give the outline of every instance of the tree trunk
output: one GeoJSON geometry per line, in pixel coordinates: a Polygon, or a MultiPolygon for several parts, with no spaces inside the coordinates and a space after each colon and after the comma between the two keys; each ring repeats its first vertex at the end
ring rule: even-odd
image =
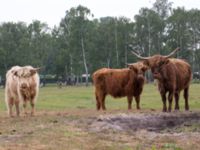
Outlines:
{"type": "Polygon", "coordinates": [[[118,45],[117,31],[117,22],[115,22],[115,45],[116,55],[117,67],[119,67],[119,58],[118,45]]]}
{"type": "Polygon", "coordinates": [[[127,43],[125,46],[125,66],[126,68],[128,63],[127,60],[128,62],[127,57],[127,43]]]}
{"type": "Polygon", "coordinates": [[[148,55],[150,58],[151,52],[150,53],[151,44],[150,37],[151,39],[150,30],[150,24],[149,19],[147,23],[148,23],[148,55]]]}
{"type": "Polygon", "coordinates": [[[110,58],[107,58],[107,68],[110,68],[110,58]]]}
{"type": "Polygon", "coordinates": [[[86,86],[88,86],[88,69],[86,59],[85,53],[84,44],[83,38],[81,35],[81,45],[82,49],[83,61],[86,75],[86,86]]]}
{"type": "Polygon", "coordinates": [[[77,74],[76,79],[76,85],[80,85],[78,84],[82,83],[82,77],[80,82],[79,80],[79,76],[77,74]]]}
{"type": "Polygon", "coordinates": [[[70,75],[72,78],[73,70],[72,64],[73,65],[72,59],[72,55],[70,53],[70,75]]]}
{"type": "Polygon", "coordinates": [[[193,43],[192,56],[192,68],[193,74],[195,71],[195,53],[197,49],[196,44],[196,35],[194,30],[193,33],[193,43]]]}
{"type": "MultiPolygon", "coordinates": [[[[151,48],[151,42],[150,37],[151,39],[150,30],[150,23],[148,18],[147,22],[148,28],[148,55],[150,58],[151,54],[150,50],[151,48]]],[[[150,78],[150,72],[147,72],[148,78],[149,83],[151,79],[150,78]]]]}

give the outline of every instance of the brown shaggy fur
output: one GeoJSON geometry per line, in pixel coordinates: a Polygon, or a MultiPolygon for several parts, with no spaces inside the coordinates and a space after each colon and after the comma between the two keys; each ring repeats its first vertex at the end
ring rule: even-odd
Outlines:
{"type": "Polygon", "coordinates": [[[134,96],[137,104],[137,109],[140,109],[140,104],[139,106],[140,100],[140,96],[142,92],[145,79],[144,76],[144,72],[148,69],[143,63],[139,62],[130,65],[129,68],[119,69],[115,69],[103,68],[98,70],[94,73],[92,77],[95,88],[96,102],[96,107],[98,111],[101,107],[104,111],[106,109],[105,104],[105,98],[108,94],[114,97],[114,98],[118,98],[127,96],[128,102],[128,109],[131,109],[132,99],[134,96]]]}
{"type": "Polygon", "coordinates": [[[165,112],[167,111],[166,100],[166,95],[168,91],[168,101],[169,102],[168,107],[168,111],[170,112],[172,108],[173,95],[175,98],[175,110],[179,110],[179,97],[181,90],[184,90],[185,106],[185,110],[189,110],[188,98],[189,94],[189,87],[192,76],[191,68],[189,64],[185,61],[180,59],[174,59],[170,58],[170,59],[160,55],[155,55],[144,61],[144,64],[148,65],[151,69],[154,78],[158,80],[158,86],[160,94],[162,98],[163,104],[163,111],[165,112]]]}

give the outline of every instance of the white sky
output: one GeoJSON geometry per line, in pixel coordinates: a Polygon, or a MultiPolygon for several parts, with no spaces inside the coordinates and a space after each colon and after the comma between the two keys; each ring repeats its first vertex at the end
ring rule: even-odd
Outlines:
{"type": "MultiPolygon", "coordinates": [[[[22,21],[30,24],[34,20],[39,20],[46,23],[51,27],[58,25],[61,20],[65,15],[65,11],[68,10],[72,7],[76,7],[80,4],[90,9],[92,14],[94,14],[94,18],[98,18],[108,16],[124,16],[133,19],[134,15],[138,14],[141,7],[151,7],[156,0],[0,0],[0,23],[10,21],[15,22],[22,21]]],[[[200,0],[168,0],[174,3],[172,7],[183,6],[187,9],[196,8],[200,8],[200,0]]]]}

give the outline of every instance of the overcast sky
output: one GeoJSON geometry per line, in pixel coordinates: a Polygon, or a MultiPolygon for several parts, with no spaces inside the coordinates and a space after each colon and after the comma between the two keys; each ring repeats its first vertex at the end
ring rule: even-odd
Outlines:
{"type": "MultiPolygon", "coordinates": [[[[81,4],[81,5],[85,6],[91,10],[91,13],[93,13],[95,18],[98,18],[108,16],[124,16],[133,19],[134,15],[138,14],[141,7],[147,7],[151,8],[155,0],[0,0],[0,23],[5,22],[11,21],[15,22],[22,21],[30,24],[34,20],[40,20],[41,22],[45,22],[51,27],[58,25],[60,21],[65,15],[65,11],[70,9],[72,7],[76,7],[81,4]]],[[[174,3],[172,7],[183,6],[187,9],[196,8],[200,8],[200,0],[168,0],[174,3]]]]}

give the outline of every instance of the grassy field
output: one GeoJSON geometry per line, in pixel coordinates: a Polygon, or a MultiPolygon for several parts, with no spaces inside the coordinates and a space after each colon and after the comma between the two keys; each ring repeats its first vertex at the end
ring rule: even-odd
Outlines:
{"type": "MultiPolygon", "coordinates": [[[[134,115],[139,113],[145,115],[153,113],[160,114],[162,109],[162,102],[159,93],[154,85],[150,84],[146,84],[141,99],[141,110],[137,111],[135,108],[135,101],[133,101],[133,111],[127,111],[127,98],[115,99],[109,96],[106,99],[107,111],[96,111],[96,104],[94,96],[94,90],[92,86],[86,87],[64,87],[60,89],[54,86],[50,86],[41,88],[36,106],[36,117],[24,116],[23,114],[19,117],[9,118],[7,114],[4,99],[4,89],[0,89],[0,101],[1,99],[0,108],[0,149],[12,149],[19,150],[28,149],[69,150],[129,150],[184,150],[188,149],[197,150],[200,148],[199,141],[200,139],[199,132],[195,133],[185,133],[175,134],[167,133],[163,134],[147,133],[142,130],[141,133],[133,133],[110,131],[94,132],[90,132],[91,119],[97,120],[96,118],[107,115],[124,114],[130,114],[134,115]]],[[[190,98],[189,102],[190,106],[190,110],[199,112],[200,108],[200,84],[192,84],[190,90],[190,98]]],[[[184,112],[184,102],[182,94],[181,95],[180,103],[181,113],[184,112]]],[[[199,130],[200,126],[195,124],[195,130],[199,130]]]]}
{"type": "MultiPolygon", "coordinates": [[[[96,103],[94,94],[94,90],[92,86],[86,87],[83,86],[79,87],[73,86],[75,87],[64,87],[60,89],[55,86],[47,86],[49,87],[40,88],[40,91],[38,99],[36,106],[37,109],[42,110],[54,110],[75,109],[96,109],[96,103]]],[[[152,84],[146,84],[144,88],[144,90],[141,97],[141,108],[144,109],[152,109],[161,110],[162,108],[162,103],[161,98],[157,89],[157,87],[152,84]]],[[[189,102],[191,110],[192,109],[200,109],[200,84],[192,84],[190,88],[190,97],[189,102]]],[[[108,110],[118,109],[122,110],[126,110],[127,108],[127,100],[125,96],[125,98],[115,99],[110,96],[106,96],[106,105],[108,110]]],[[[0,89],[0,108],[1,112],[6,110],[4,99],[4,89],[0,89]]],[[[183,93],[181,93],[180,100],[180,106],[183,111],[184,108],[184,104],[183,93]]],[[[135,109],[135,102],[133,99],[133,109],[135,109]]]]}

